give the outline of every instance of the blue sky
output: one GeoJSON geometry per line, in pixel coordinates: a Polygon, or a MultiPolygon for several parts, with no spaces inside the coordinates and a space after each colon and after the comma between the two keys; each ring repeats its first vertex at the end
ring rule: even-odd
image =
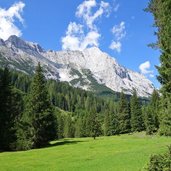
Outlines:
{"type": "Polygon", "coordinates": [[[77,49],[81,50],[88,47],[94,46],[98,46],[101,50],[106,52],[117,59],[120,64],[135,71],[143,73],[147,77],[154,83],[156,87],[160,87],[156,79],[157,72],[154,66],[159,64],[159,52],[147,47],[148,44],[157,41],[154,35],[153,20],[152,15],[143,11],[143,9],[148,5],[148,0],[142,0],[140,1],[134,0],[129,1],[123,0],[79,0],[19,0],[21,1],[14,0],[0,0],[0,37],[4,39],[13,34],[21,37],[26,40],[36,42],[46,49],[51,49],[55,50],[68,49],[74,50],[77,49]]]}

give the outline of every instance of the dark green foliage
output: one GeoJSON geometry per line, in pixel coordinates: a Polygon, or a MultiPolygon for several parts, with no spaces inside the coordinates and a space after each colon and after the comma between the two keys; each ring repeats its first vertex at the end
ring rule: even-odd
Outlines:
{"type": "Polygon", "coordinates": [[[83,121],[82,117],[79,117],[76,122],[75,125],[75,137],[83,137],[84,136],[84,132],[83,121]]]}
{"type": "Polygon", "coordinates": [[[157,37],[157,41],[156,45],[158,49],[159,48],[161,53],[160,58],[160,66],[157,66],[157,68],[159,73],[158,77],[158,81],[161,83],[161,87],[160,91],[162,95],[161,100],[161,104],[160,108],[161,108],[160,112],[161,118],[160,129],[159,131],[161,135],[171,135],[170,127],[171,123],[170,111],[171,95],[171,43],[170,39],[171,35],[171,14],[170,16],[171,10],[171,0],[150,0],[149,3],[147,10],[148,12],[152,13],[152,14],[154,18],[154,26],[157,27],[157,32],[156,30],[155,34],[157,37]]]}
{"type": "Polygon", "coordinates": [[[91,118],[90,121],[91,121],[89,127],[90,125],[90,136],[94,138],[94,139],[101,134],[100,125],[99,120],[97,114],[98,113],[94,113],[96,112],[92,110],[92,112],[91,112],[89,117],[91,118]]]}
{"type": "Polygon", "coordinates": [[[159,117],[160,103],[160,98],[159,94],[157,90],[154,90],[152,94],[151,101],[150,99],[150,104],[149,104],[151,109],[153,113],[154,121],[154,123],[156,130],[159,128],[159,117]]]}
{"type": "Polygon", "coordinates": [[[155,36],[156,34],[158,39],[157,43],[157,47],[161,50],[160,61],[160,66],[157,67],[159,74],[158,79],[162,86],[161,89],[163,96],[171,96],[171,52],[171,43],[170,39],[171,33],[171,22],[170,24],[171,19],[170,10],[171,5],[171,1],[169,0],[150,0],[149,3],[147,11],[151,12],[153,14],[154,18],[154,23],[157,28],[157,32],[155,32],[155,36]]]}
{"type": "Polygon", "coordinates": [[[15,131],[16,133],[16,123],[18,120],[23,109],[23,105],[21,92],[19,91],[18,91],[11,86],[11,76],[9,71],[7,67],[3,70],[3,71],[0,77],[0,149],[3,150],[13,150],[13,144],[16,140],[15,131]]]}
{"type": "Polygon", "coordinates": [[[70,138],[74,137],[74,128],[72,118],[69,114],[65,116],[64,119],[64,137],[66,138],[70,138]]]}
{"type": "Polygon", "coordinates": [[[165,154],[161,155],[160,154],[158,155],[154,155],[150,157],[150,160],[148,166],[146,170],[151,171],[170,171],[171,169],[171,145],[170,147],[169,145],[168,150],[165,154]]]}
{"type": "Polygon", "coordinates": [[[119,127],[119,131],[122,135],[122,133],[126,133],[130,132],[131,128],[130,121],[130,112],[128,104],[126,97],[123,93],[122,91],[120,98],[118,106],[118,117],[119,127]]]}
{"type": "Polygon", "coordinates": [[[134,89],[133,96],[132,95],[130,103],[131,113],[131,128],[133,132],[139,131],[137,132],[139,132],[143,130],[144,130],[144,124],[142,114],[140,102],[137,96],[137,94],[135,90],[134,89]]]}
{"type": "Polygon", "coordinates": [[[143,108],[143,113],[145,122],[146,132],[147,134],[151,134],[156,133],[159,128],[159,103],[160,97],[159,99],[159,94],[156,89],[155,91],[154,89],[152,96],[150,100],[150,102],[147,106],[143,108]]]}
{"type": "MultiPolygon", "coordinates": [[[[48,144],[50,140],[52,140],[56,138],[56,125],[57,127],[56,119],[54,113],[53,108],[50,103],[50,101],[48,97],[48,91],[47,93],[46,83],[40,63],[36,68],[36,72],[34,76],[31,88],[31,91],[28,97],[28,101],[26,106],[26,110],[23,116],[22,121],[23,121],[27,128],[27,132],[25,132],[25,128],[24,127],[23,133],[18,134],[18,135],[22,134],[24,135],[22,138],[24,142],[24,140],[33,143],[28,143],[32,145],[31,149],[32,148],[37,148],[42,147],[48,144]]],[[[27,142],[26,142],[22,144],[27,144],[27,142]]],[[[20,137],[17,138],[20,139],[20,137]]]]}
{"type": "Polygon", "coordinates": [[[111,117],[108,111],[105,112],[104,123],[104,135],[107,136],[111,135],[111,117]]]}
{"type": "Polygon", "coordinates": [[[57,129],[57,133],[58,139],[64,138],[64,117],[58,110],[57,115],[57,127],[58,125],[57,129]]]}
{"type": "Polygon", "coordinates": [[[167,104],[168,107],[167,108],[163,107],[160,113],[161,113],[162,116],[160,117],[162,117],[160,125],[159,133],[160,135],[171,136],[171,104],[169,101],[167,104]]]}
{"type": "Polygon", "coordinates": [[[110,116],[111,120],[110,127],[110,134],[113,135],[117,135],[120,133],[119,126],[118,112],[119,114],[118,109],[118,104],[117,103],[115,104],[110,103],[109,108],[110,116]]]}
{"type": "Polygon", "coordinates": [[[152,108],[150,108],[149,106],[143,109],[145,124],[146,130],[146,134],[149,135],[150,135],[156,132],[157,130],[156,126],[155,125],[155,118],[154,117],[152,108]]]}

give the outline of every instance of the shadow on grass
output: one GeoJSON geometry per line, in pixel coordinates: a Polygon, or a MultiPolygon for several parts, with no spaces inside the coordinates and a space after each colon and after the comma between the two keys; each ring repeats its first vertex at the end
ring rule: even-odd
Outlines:
{"type": "Polygon", "coordinates": [[[85,142],[83,141],[79,141],[75,140],[74,142],[74,140],[70,140],[64,139],[65,140],[61,140],[48,145],[47,147],[53,147],[57,146],[66,145],[75,144],[85,142]]]}

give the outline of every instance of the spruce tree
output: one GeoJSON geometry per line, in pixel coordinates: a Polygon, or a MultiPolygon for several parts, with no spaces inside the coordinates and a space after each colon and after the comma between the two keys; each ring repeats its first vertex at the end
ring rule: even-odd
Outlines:
{"type": "Polygon", "coordinates": [[[81,117],[79,117],[76,122],[75,125],[75,137],[82,137],[83,135],[83,122],[81,117]]]}
{"type": "Polygon", "coordinates": [[[68,113],[65,117],[64,122],[64,137],[66,138],[70,138],[74,137],[74,129],[73,125],[72,118],[68,113]]]}
{"type": "Polygon", "coordinates": [[[150,158],[150,160],[146,169],[148,171],[170,171],[171,169],[171,146],[168,146],[168,148],[167,152],[166,152],[163,154],[152,155],[150,158]]]}
{"type": "Polygon", "coordinates": [[[131,128],[130,121],[130,113],[128,103],[126,98],[123,92],[122,92],[120,96],[120,98],[118,106],[118,115],[119,127],[119,131],[122,135],[122,133],[126,133],[130,132],[131,128]]]}
{"type": "Polygon", "coordinates": [[[159,94],[157,90],[154,90],[151,97],[150,101],[148,105],[143,107],[143,114],[145,123],[146,131],[147,134],[152,134],[156,132],[159,128],[159,101],[160,99],[159,94]]]}
{"type": "Polygon", "coordinates": [[[150,135],[157,131],[157,129],[155,123],[155,118],[153,114],[152,108],[149,106],[148,106],[143,109],[144,117],[146,132],[147,135],[150,135]]]}
{"type": "Polygon", "coordinates": [[[64,138],[64,116],[60,113],[58,113],[57,117],[57,121],[58,125],[57,123],[58,127],[57,130],[58,139],[64,138]]]}
{"type": "Polygon", "coordinates": [[[171,103],[169,98],[168,100],[169,102],[167,103],[168,107],[166,108],[162,108],[160,112],[161,114],[161,118],[162,116],[159,130],[159,134],[162,135],[167,136],[171,136],[171,103]]]}
{"type": "Polygon", "coordinates": [[[119,125],[119,121],[118,117],[119,119],[118,115],[119,111],[118,113],[118,103],[111,103],[110,101],[109,108],[110,116],[111,120],[110,118],[111,121],[110,126],[110,134],[113,135],[118,135],[120,132],[119,125]]]}
{"type": "Polygon", "coordinates": [[[158,130],[159,126],[159,122],[160,118],[159,119],[160,104],[160,98],[159,94],[157,90],[154,90],[152,94],[149,106],[150,106],[154,120],[155,129],[158,130]]]}
{"type": "Polygon", "coordinates": [[[100,124],[98,116],[94,107],[94,105],[91,110],[89,115],[88,116],[88,122],[89,120],[87,127],[89,127],[89,132],[90,130],[89,135],[90,136],[94,138],[94,139],[98,136],[99,136],[101,131],[100,128],[100,124]]]}
{"type": "Polygon", "coordinates": [[[142,115],[141,107],[140,102],[137,96],[136,90],[134,90],[133,95],[131,98],[130,102],[131,116],[131,129],[133,132],[137,132],[137,131],[139,132],[143,130],[144,130],[144,123],[142,115]]]}
{"type": "Polygon", "coordinates": [[[110,128],[111,132],[111,135],[119,135],[120,133],[120,127],[119,122],[118,115],[119,114],[113,113],[111,115],[111,124],[110,128]]]}
{"type": "Polygon", "coordinates": [[[171,135],[170,128],[171,122],[169,114],[170,113],[171,93],[171,43],[170,39],[171,35],[171,14],[170,16],[171,10],[171,1],[169,0],[150,0],[149,3],[148,7],[146,10],[152,14],[154,18],[154,26],[157,27],[157,31],[155,33],[158,39],[156,45],[155,43],[155,47],[159,48],[161,53],[160,58],[160,66],[157,66],[158,71],[159,73],[158,77],[157,77],[161,85],[161,87],[160,91],[162,95],[161,100],[160,113],[161,117],[160,130],[159,129],[160,134],[169,135],[171,135]]]}
{"type": "Polygon", "coordinates": [[[51,105],[46,86],[46,81],[41,67],[40,62],[36,68],[36,71],[33,79],[31,87],[31,91],[28,97],[28,102],[26,108],[26,112],[24,116],[22,116],[26,119],[23,119],[24,125],[26,125],[28,128],[26,133],[29,132],[30,136],[26,135],[26,141],[30,141],[31,148],[37,148],[42,147],[48,144],[49,142],[50,141],[55,139],[56,137],[56,128],[57,124],[52,105],[51,105]]]}
{"type": "Polygon", "coordinates": [[[109,136],[111,133],[111,129],[110,131],[111,125],[111,118],[109,112],[110,111],[106,111],[105,113],[104,124],[104,134],[105,136],[109,136]]]}
{"type": "Polygon", "coordinates": [[[0,149],[3,150],[13,150],[13,144],[15,143],[16,139],[15,132],[16,134],[16,122],[17,122],[22,111],[22,98],[18,91],[14,90],[14,89],[11,84],[11,75],[8,68],[6,67],[3,71],[3,72],[0,78],[0,149]]]}

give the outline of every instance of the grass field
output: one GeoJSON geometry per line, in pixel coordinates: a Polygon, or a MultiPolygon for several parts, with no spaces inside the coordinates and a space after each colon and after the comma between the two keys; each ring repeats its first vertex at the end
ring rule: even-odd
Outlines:
{"type": "Polygon", "coordinates": [[[53,142],[51,147],[34,150],[27,151],[23,152],[4,152],[0,153],[0,171],[64,171],[139,171],[145,166],[149,159],[149,155],[159,153],[165,151],[167,145],[171,144],[171,138],[163,137],[151,136],[147,136],[143,133],[138,133],[138,134],[107,137],[100,137],[95,140],[91,138],[84,138],[66,139],[59,141],[53,142]]]}

